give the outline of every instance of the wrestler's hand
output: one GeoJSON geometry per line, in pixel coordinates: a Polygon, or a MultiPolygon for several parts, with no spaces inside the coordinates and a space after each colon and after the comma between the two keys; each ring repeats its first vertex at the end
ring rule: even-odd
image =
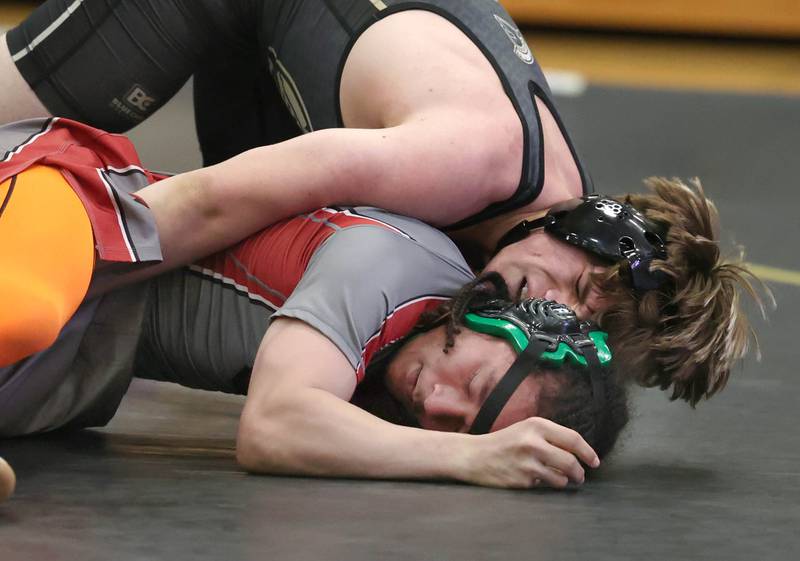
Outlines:
{"type": "Polygon", "coordinates": [[[471,448],[464,457],[464,480],[471,483],[488,486],[511,488],[527,488],[547,485],[556,488],[564,488],[570,481],[580,485],[584,480],[584,470],[581,466],[579,460],[592,467],[598,467],[600,462],[595,452],[577,432],[543,418],[532,417],[496,432],[475,437],[470,441],[471,448]]]}

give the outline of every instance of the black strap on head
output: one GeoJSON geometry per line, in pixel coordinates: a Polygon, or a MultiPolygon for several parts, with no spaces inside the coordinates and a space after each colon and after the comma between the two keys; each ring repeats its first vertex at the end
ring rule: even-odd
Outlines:
{"type": "Polygon", "coordinates": [[[653,261],[667,259],[666,243],[668,226],[650,219],[628,202],[620,202],[602,195],[593,194],[579,198],[562,201],[552,206],[544,217],[531,221],[524,220],[509,230],[498,242],[495,253],[508,245],[522,240],[533,230],[541,228],[558,239],[587,251],[609,262],[619,262],[624,264],[623,271],[634,291],[640,294],[656,289],[668,282],[669,278],[663,271],[650,269],[653,261]]]}
{"type": "Polygon", "coordinates": [[[594,398],[595,414],[598,419],[602,413],[604,407],[605,395],[605,385],[602,376],[602,366],[598,357],[596,349],[594,345],[588,345],[582,348],[584,357],[586,358],[589,368],[590,381],[594,398]]]}
{"type": "Polygon", "coordinates": [[[548,342],[533,338],[527,347],[518,357],[503,377],[491,392],[482,405],[472,424],[469,433],[474,435],[487,434],[512,395],[539,361],[540,355],[550,347],[548,342]]]}
{"type": "Polygon", "coordinates": [[[559,368],[567,361],[572,361],[581,372],[575,375],[588,375],[594,399],[594,408],[598,416],[602,414],[605,397],[603,378],[603,365],[611,361],[611,354],[606,342],[606,335],[591,321],[579,322],[573,310],[557,302],[533,298],[517,303],[500,300],[492,300],[472,308],[464,315],[464,325],[474,331],[502,338],[508,341],[519,354],[514,362],[492,390],[480,408],[470,428],[470,434],[487,434],[513,394],[525,378],[536,368],[559,368]]]}
{"type": "Polygon", "coordinates": [[[522,221],[512,228],[504,235],[500,239],[497,244],[494,253],[495,255],[502,249],[507,246],[522,240],[527,237],[529,233],[539,228],[543,228],[549,219],[545,216],[531,221],[525,220],[522,221]]]}
{"type": "MultiPolygon", "coordinates": [[[[540,362],[539,358],[552,345],[547,341],[534,338],[516,360],[491,392],[482,405],[471,426],[469,434],[477,435],[489,433],[494,423],[513,394],[523,381],[540,362]]],[[[586,345],[581,348],[582,352],[588,363],[588,371],[594,402],[594,413],[598,422],[603,413],[605,397],[605,386],[602,375],[603,367],[599,359],[594,345],[586,345]]]]}

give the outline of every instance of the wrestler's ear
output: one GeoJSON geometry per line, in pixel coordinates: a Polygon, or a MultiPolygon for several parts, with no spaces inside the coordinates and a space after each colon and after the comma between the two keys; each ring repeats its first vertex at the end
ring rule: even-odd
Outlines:
{"type": "Polygon", "coordinates": [[[91,224],[81,201],[58,170],[43,166],[35,166],[0,184],[0,294],[0,367],[12,364],[51,345],[85,298],[94,268],[94,241],[91,224]]]}

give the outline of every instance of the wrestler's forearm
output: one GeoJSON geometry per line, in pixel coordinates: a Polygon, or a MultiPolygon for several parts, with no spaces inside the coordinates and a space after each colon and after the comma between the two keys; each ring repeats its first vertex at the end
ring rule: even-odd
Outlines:
{"type": "Polygon", "coordinates": [[[237,448],[237,457],[241,465],[249,471],[259,473],[338,477],[394,479],[463,479],[464,452],[473,436],[431,431],[390,424],[323,390],[303,389],[293,395],[271,401],[263,411],[245,407],[237,448]]]}
{"type": "Polygon", "coordinates": [[[562,489],[570,481],[579,484],[584,481],[584,473],[577,458],[596,468],[600,462],[590,446],[573,431],[541,418],[530,418],[495,433],[480,436],[435,431],[392,425],[323,390],[306,388],[269,403],[269,408],[261,410],[245,407],[237,445],[237,459],[242,467],[253,473],[382,479],[446,479],[493,487],[524,488],[543,484],[562,489]]]}
{"type": "Polygon", "coordinates": [[[497,154],[474,149],[475,140],[461,137],[467,133],[442,129],[458,117],[444,114],[438,127],[426,120],[384,129],[325,129],[280,143],[251,150],[220,164],[166,180],[143,189],[139,194],[149,205],[155,214],[168,266],[183,264],[227,247],[279,220],[322,207],[340,204],[359,204],[375,206],[424,220],[435,225],[449,224],[479,211],[492,202],[511,195],[518,180],[518,170],[504,177],[495,161],[497,154]]]}
{"type": "Polygon", "coordinates": [[[247,399],[240,422],[237,455],[242,466],[252,472],[344,477],[385,478],[439,478],[454,477],[459,457],[456,448],[468,437],[464,435],[437,433],[393,425],[374,416],[349,403],[356,386],[356,374],[351,364],[337,346],[315,328],[297,319],[277,318],[268,329],[253,366],[247,399]]]}

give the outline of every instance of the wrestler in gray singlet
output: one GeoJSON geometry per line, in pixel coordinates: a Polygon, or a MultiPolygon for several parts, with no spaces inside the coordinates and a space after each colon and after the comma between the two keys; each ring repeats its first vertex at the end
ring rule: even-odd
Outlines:
{"type": "Polygon", "coordinates": [[[375,354],[408,333],[422,312],[438,305],[474,277],[456,248],[444,234],[416,220],[360,206],[353,209],[325,209],[276,224],[232,248],[189,267],[84,304],[52,348],[10,368],[0,380],[0,436],[17,436],[68,427],[75,428],[105,424],[113,415],[134,374],[196,388],[233,393],[245,393],[256,351],[273,317],[288,317],[304,321],[326,335],[350,361],[360,381],[375,354]]]}

